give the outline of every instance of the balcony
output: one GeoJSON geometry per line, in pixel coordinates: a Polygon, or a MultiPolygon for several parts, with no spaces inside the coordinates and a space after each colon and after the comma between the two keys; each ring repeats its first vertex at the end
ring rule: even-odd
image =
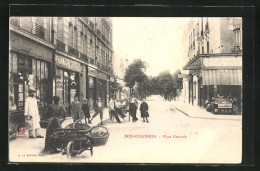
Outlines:
{"type": "Polygon", "coordinates": [[[65,52],[65,44],[59,40],[56,40],[57,43],[56,46],[58,50],[65,52]]]}
{"type": "Polygon", "coordinates": [[[97,30],[97,34],[100,38],[100,32],[98,28],[97,30]]]}
{"type": "Polygon", "coordinates": [[[88,62],[88,58],[87,55],[86,55],[82,53],[80,53],[80,58],[86,62],[88,62]]]}
{"type": "Polygon", "coordinates": [[[94,64],[94,59],[92,58],[88,58],[90,59],[90,63],[93,64],[94,64]]]}
{"type": "Polygon", "coordinates": [[[68,54],[74,56],[74,57],[79,58],[79,51],[69,46],[68,47],[68,54]]]}
{"type": "Polygon", "coordinates": [[[102,40],[105,41],[106,41],[106,39],[104,35],[102,35],[102,40]]]}
{"type": "Polygon", "coordinates": [[[43,39],[45,39],[45,32],[46,32],[45,28],[40,25],[36,24],[36,26],[35,35],[43,39]]]}
{"type": "Polygon", "coordinates": [[[90,21],[90,27],[93,31],[94,29],[94,23],[90,21]]]}

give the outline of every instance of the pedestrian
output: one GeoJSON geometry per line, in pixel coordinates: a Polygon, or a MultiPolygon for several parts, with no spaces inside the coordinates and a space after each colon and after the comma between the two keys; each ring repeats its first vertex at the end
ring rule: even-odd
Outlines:
{"type": "Polygon", "coordinates": [[[119,116],[123,119],[126,117],[123,113],[122,111],[118,106],[115,100],[114,101],[114,108],[117,114],[119,114],[119,116]]]}
{"type": "Polygon", "coordinates": [[[26,129],[27,129],[29,134],[29,138],[42,138],[44,137],[39,134],[40,124],[39,125],[40,120],[40,117],[38,108],[37,101],[35,97],[35,92],[37,92],[33,89],[29,89],[29,97],[26,99],[25,104],[24,114],[25,116],[25,123],[26,129]],[[33,132],[34,130],[35,135],[34,137],[33,132]]]}
{"type": "Polygon", "coordinates": [[[76,97],[75,95],[74,100],[71,105],[71,115],[73,119],[74,122],[80,119],[83,119],[84,118],[83,114],[84,116],[82,109],[81,103],[79,101],[77,95],[76,97]]]}
{"type": "Polygon", "coordinates": [[[93,119],[99,114],[100,115],[101,125],[103,125],[102,121],[103,117],[103,104],[101,98],[97,98],[99,99],[94,103],[94,108],[95,112],[91,119],[89,123],[91,124],[93,119]]]}
{"type": "Polygon", "coordinates": [[[88,124],[90,122],[89,118],[90,120],[90,111],[88,101],[87,99],[84,99],[84,101],[82,105],[82,109],[85,116],[85,123],[87,123],[86,119],[88,119],[88,124]]]}
{"type": "Polygon", "coordinates": [[[132,121],[135,122],[139,119],[136,117],[136,113],[138,106],[138,102],[136,98],[135,99],[134,95],[131,95],[129,107],[129,113],[132,118],[132,121]]]}
{"type": "Polygon", "coordinates": [[[48,123],[46,131],[45,146],[44,150],[42,151],[49,153],[53,153],[57,152],[57,149],[54,143],[51,138],[52,135],[56,132],[57,128],[61,128],[61,124],[65,119],[66,113],[67,113],[64,107],[65,106],[59,105],[60,98],[58,96],[54,96],[53,99],[53,104],[50,104],[48,107],[48,113],[50,117],[48,123]]]}
{"type": "Polygon", "coordinates": [[[144,123],[146,118],[146,122],[149,123],[148,119],[149,115],[148,110],[148,108],[149,110],[148,105],[145,101],[145,99],[143,99],[141,104],[140,107],[141,116],[143,119],[143,121],[144,123]]]}
{"type": "Polygon", "coordinates": [[[114,97],[111,97],[110,101],[109,102],[109,109],[110,119],[113,123],[113,117],[115,117],[118,123],[121,123],[120,119],[119,119],[116,111],[115,110],[115,102],[114,97]]]}

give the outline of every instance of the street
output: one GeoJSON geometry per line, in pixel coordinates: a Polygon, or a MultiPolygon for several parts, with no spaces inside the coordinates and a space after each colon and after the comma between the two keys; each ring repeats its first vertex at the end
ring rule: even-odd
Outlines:
{"type": "MultiPolygon", "coordinates": [[[[92,163],[98,162],[107,163],[116,163],[120,162],[127,163],[240,163],[242,154],[242,120],[238,119],[234,120],[228,119],[200,118],[195,118],[189,117],[174,108],[172,102],[166,101],[161,97],[157,95],[153,95],[147,99],[150,117],[148,118],[150,123],[143,122],[140,116],[140,111],[137,112],[138,122],[128,122],[128,116],[125,122],[120,124],[116,123],[105,122],[104,126],[108,128],[110,135],[106,146],[94,147],[94,155],[90,157],[90,152],[86,151],[72,159],[68,159],[66,155],[62,155],[61,153],[46,155],[40,153],[44,146],[44,139],[17,138],[17,140],[10,141],[9,146],[9,153],[13,154],[9,161],[23,162],[27,161],[42,162],[69,162],[92,163]]],[[[72,122],[72,120],[66,120],[63,125],[67,124],[72,122]]],[[[98,116],[95,123],[90,126],[95,126],[99,121],[98,116]]],[[[45,129],[41,129],[42,133],[45,137],[45,129]]],[[[103,115],[109,115],[106,111],[103,115]]]]}

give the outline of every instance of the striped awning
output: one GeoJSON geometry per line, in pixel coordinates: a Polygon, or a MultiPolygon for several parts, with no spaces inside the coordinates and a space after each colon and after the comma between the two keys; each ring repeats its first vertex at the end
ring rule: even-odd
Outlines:
{"type": "Polygon", "coordinates": [[[203,85],[242,85],[242,69],[215,69],[209,70],[210,69],[206,70],[202,70],[202,75],[203,85]]]}

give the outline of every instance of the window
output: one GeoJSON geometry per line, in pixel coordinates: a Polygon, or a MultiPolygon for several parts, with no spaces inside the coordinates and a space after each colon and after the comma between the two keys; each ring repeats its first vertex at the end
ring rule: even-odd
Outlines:
{"type": "Polygon", "coordinates": [[[239,29],[235,29],[234,31],[235,43],[235,50],[239,50],[242,49],[242,31],[240,29],[239,27],[239,29]]]}
{"type": "Polygon", "coordinates": [[[11,66],[10,71],[10,95],[11,105],[10,110],[23,110],[24,108],[25,101],[28,96],[28,92],[30,88],[36,89],[36,98],[38,102],[38,107],[46,107],[49,102],[49,100],[47,91],[49,88],[49,82],[48,84],[49,76],[49,63],[37,59],[33,59],[27,56],[19,54],[18,56],[15,54],[11,54],[10,61],[11,66]]]}
{"type": "Polygon", "coordinates": [[[74,72],[71,72],[60,69],[56,69],[56,75],[55,84],[56,82],[55,89],[55,95],[59,97],[60,99],[60,103],[64,104],[67,108],[72,101],[73,101],[74,97],[74,96],[78,96],[79,86],[79,74],[74,72]]]}
{"type": "Polygon", "coordinates": [[[195,29],[193,29],[193,48],[195,48],[195,29]]]}
{"type": "Polygon", "coordinates": [[[207,53],[209,53],[209,41],[207,41],[207,53]]]}

